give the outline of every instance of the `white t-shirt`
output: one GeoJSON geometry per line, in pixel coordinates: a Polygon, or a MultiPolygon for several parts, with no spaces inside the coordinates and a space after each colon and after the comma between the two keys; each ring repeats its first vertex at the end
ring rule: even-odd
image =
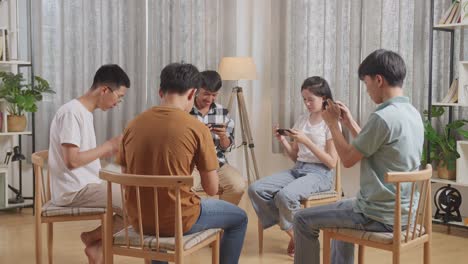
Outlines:
{"type": "Polygon", "coordinates": [[[73,144],[79,147],[80,151],[84,151],[96,148],[96,138],[94,128],[92,112],[88,111],[76,98],[60,107],[54,117],[51,124],[50,131],[49,159],[48,163],[50,172],[51,182],[51,199],[54,204],[64,206],[71,203],[77,192],[90,183],[100,183],[101,181],[98,176],[101,166],[99,158],[81,167],[71,170],[67,168],[63,158],[62,149],[61,145],[65,143],[73,144]]]}
{"type": "MultiPolygon", "coordinates": [[[[305,135],[319,148],[322,150],[325,150],[326,141],[332,138],[330,130],[326,124],[323,120],[317,124],[312,125],[309,121],[309,113],[300,116],[297,120],[293,128],[299,130],[304,131],[305,135]]],[[[300,143],[298,145],[299,149],[298,156],[297,160],[302,162],[313,163],[323,163],[304,145],[300,143]]]]}

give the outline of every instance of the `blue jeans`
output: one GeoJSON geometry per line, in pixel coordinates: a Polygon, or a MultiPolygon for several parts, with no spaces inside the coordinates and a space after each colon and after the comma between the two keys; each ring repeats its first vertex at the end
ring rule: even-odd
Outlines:
{"type": "Polygon", "coordinates": [[[265,229],[279,223],[281,230],[290,230],[292,226],[293,217],[296,212],[301,209],[300,200],[306,199],[313,193],[327,191],[331,189],[333,184],[333,178],[330,169],[324,165],[319,163],[306,163],[298,161],[293,168],[261,179],[255,182],[249,187],[248,191],[251,202],[260,222],[265,229]]]}
{"type": "MultiPolygon", "coordinates": [[[[220,228],[224,230],[220,246],[220,264],[237,264],[241,253],[248,221],[247,215],[245,211],[234,205],[223,200],[209,199],[202,199],[201,204],[201,211],[198,220],[186,234],[190,234],[213,228],[220,228]]],[[[168,262],[154,261],[153,259],[152,264],[166,263],[168,262]]]]}
{"type": "MultiPolygon", "coordinates": [[[[349,228],[377,232],[393,232],[393,227],[373,220],[360,213],[353,212],[354,199],[347,199],[332,204],[310,208],[302,210],[295,215],[294,220],[295,252],[294,264],[300,264],[309,263],[320,264],[320,244],[318,239],[320,228],[349,228]]],[[[350,264],[354,263],[354,244],[341,241],[332,240],[331,262],[335,264],[350,264]]]]}

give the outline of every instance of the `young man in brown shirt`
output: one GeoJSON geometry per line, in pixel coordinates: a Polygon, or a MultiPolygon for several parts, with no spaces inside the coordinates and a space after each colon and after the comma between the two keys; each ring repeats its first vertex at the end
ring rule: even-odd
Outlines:
{"type": "MultiPolygon", "coordinates": [[[[196,67],[190,64],[173,63],[168,65],[162,70],[159,94],[161,98],[161,105],[152,108],[144,112],[131,121],[125,130],[120,151],[120,163],[125,173],[149,175],[191,175],[195,165],[200,172],[202,186],[207,194],[212,195],[218,193],[218,163],[214,146],[209,129],[188,113],[193,107],[195,94],[201,83],[201,76],[196,67]]],[[[181,190],[182,202],[182,217],[184,234],[189,234],[212,228],[223,228],[224,234],[221,242],[220,263],[238,263],[247,225],[247,216],[243,210],[225,201],[212,199],[206,199],[202,200],[191,191],[189,186],[181,190]]],[[[159,205],[164,205],[159,208],[160,236],[174,236],[174,207],[175,199],[172,189],[165,192],[159,191],[159,205]]],[[[152,197],[152,189],[146,192],[141,190],[143,233],[148,234],[154,234],[154,205],[152,197]]],[[[135,188],[127,188],[125,196],[130,222],[137,229],[137,207],[135,188]]]]}

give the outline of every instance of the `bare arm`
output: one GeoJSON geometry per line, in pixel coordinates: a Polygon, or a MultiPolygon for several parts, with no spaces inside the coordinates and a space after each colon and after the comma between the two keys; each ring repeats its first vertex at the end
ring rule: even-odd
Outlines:
{"type": "Polygon", "coordinates": [[[339,128],[338,123],[335,125],[329,126],[335,146],[342,163],[345,168],[349,168],[353,166],[363,158],[363,155],[353,146],[346,141],[344,137],[339,128]]]}
{"type": "Polygon", "coordinates": [[[79,147],[75,145],[66,143],[61,145],[62,147],[63,158],[66,166],[71,170],[85,165],[99,158],[111,155],[117,152],[119,144],[121,140],[121,136],[117,136],[107,141],[103,144],[93,149],[85,151],[80,151],[79,147]]]}
{"type": "Polygon", "coordinates": [[[324,164],[332,170],[336,165],[338,156],[334,146],[333,140],[331,139],[327,140],[324,151],[315,144],[301,131],[293,129],[291,135],[296,141],[302,144],[306,147],[324,164]]]}
{"type": "Polygon", "coordinates": [[[339,107],[341,114],[341,119],[342,123],[350,132],[353,138],[357,136],[361,130],[360,126],[357,123],[353,118],[351,114],[349,109],[343,103],[339,101],[336,101],[335,104],[339,107]]]}
{"type": "Polygon", "coordinates": [[[200,171],[200,173],[201,183],[204,190],[208,195],[212,196],[217,194],[218,193],[219,181],[218,175],[216,170],[211,170],[213,171],[200,171]]]}
{"type": "Polygon", "coordinates": [[[278,128],[278,125],[277,125],[273,127],[273,134],[283,147],[286,152],[288,156],[292,161],[296,162],[297,159],[298,149],[299,151],[297,143],[295,142],[290,143],[286,138],[286,137],[281,135],[277,132],[278,128]]]}
{"type": "MultiPolygon", "coordinates": [[[[363,158],[363,155],[353,146],[346,141],[339,127],[338,123],[341,115],[343,121],[346,119],[350,121],[352,120],[354,121],[349,113],[349,109],[347,112],[343,112],[343,103],[334,103],[330,100],[328,100],[328,105],[326,109],[322,111],[322,116],[330,130],[334,143],[337,152],[344,166],[344,167],[348,168],[353,166],[363,158]]],[[[361,130],[357,124],[352,125],[353,122],[349,122],[351,132],[354,136],[358,134],[361,130]]]]}

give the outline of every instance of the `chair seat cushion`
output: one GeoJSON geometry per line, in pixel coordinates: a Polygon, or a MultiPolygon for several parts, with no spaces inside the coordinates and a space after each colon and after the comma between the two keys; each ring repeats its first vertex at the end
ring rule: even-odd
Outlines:
{"type": "Polygon", "coordinates": [[[337,196],[337,192],[334,190],[329,190],[331,191],[320,192],[311,194],[307,199],[303,200],[304,201],[310,201],[317,200],[334,197],[337,196]]]}
{"type": "Polygon", "coordinates": [[[61,216],[76,216],[95,215],[102,214],[106,212],[106,208],[96,208],[74,207],[63,207],[57,206],[53,204],[49,201],[42,207],[42,211],[40,215],[48,217],[61,216]]]}
{"type": "MultiPolygon", "coordinates": [[[[324,230],[331,232],[336,233],[350,237],[357,238],[361,240],[365,240],[385,244],[392,244],[393,240],[393,232],[373,232],[354,229],[342,228],[325,228],[324,230]]],[[[415,237],[419,236],[422,228],[421,236],[425,234],[425,230],[423,226],[418,225],[416,229],[415,237]]],[[[401,231],[401,241],[404,241],[406,237],[406,231],[401,231]]],[[[409,239],[411,239],[413,235],[413,228],[411,228],[409,234],[409,239]]]]}
{"type": "MultiPolygon", "coordinates": [[[[183,236],[183,245],[185,251],[208,239],[221,232],[222,229],[209,229],[200,232],[187,235],[183,236]]],[[[174,251],[175,249],[175,237],[159,237],[159,249],[174,251]]],[[[140,240],[139,233],[135,231],[133,227],[129,227],[128,229],[129,245],[135,247],[140,247],[140,240]]],[[[115,234],[113,240],[114,245],[125,246],[126,244],[125,233],[125,229],[123,229],[115,234]]],[[[144,247],[156,250],[156,236],[143,235],[144,247]]]]}

